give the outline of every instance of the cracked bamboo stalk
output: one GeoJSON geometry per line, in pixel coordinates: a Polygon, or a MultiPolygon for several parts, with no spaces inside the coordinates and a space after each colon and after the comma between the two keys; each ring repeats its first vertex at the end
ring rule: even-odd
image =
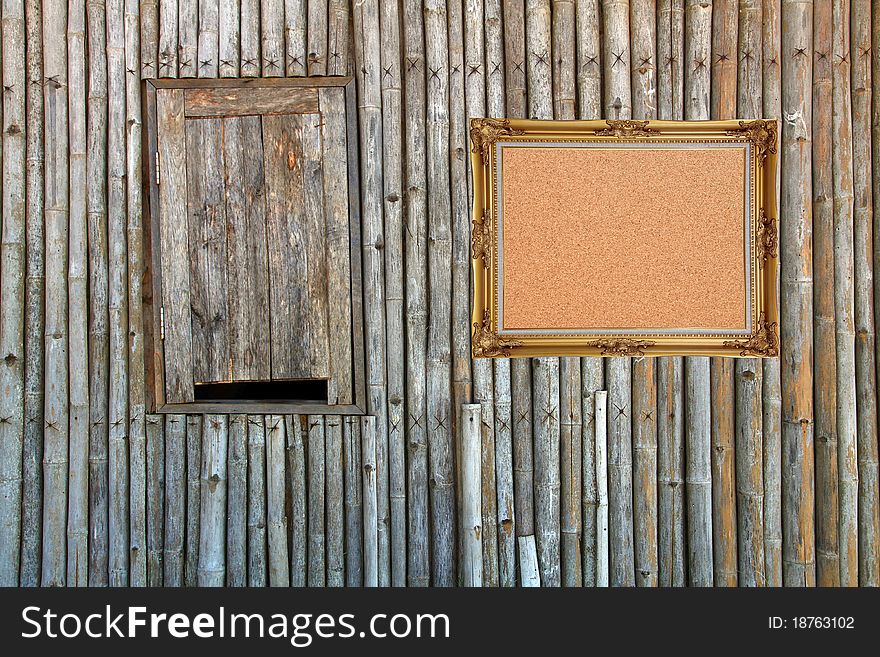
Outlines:
{"type": "Polygon", "coordinates": [[[305,76],[307,72],[307,0],[261,0],[260,7],[261,25],[262,63],[264,76],[278,76],[286,74],[288,76],[305,76]]]}
{"type": "Polygon", "coordinates": [[[197,77],[198,69],[198,0],[178,0],[177,60],[178,64],[178,77],[187,78],[197,77]]]}
{"type": "Polygon", "coordinates": [[[463,404],[461,410],[460,438],[462,459],[461,464],[462,473],[463,505],[461,517],[461,531],[463,536],[462,561],[463,585],[467,587],[483,587],[483,564],[481,494],[481,404],[463,404]]]}
{"type": "Polygon", "coordinates": [[[267,461],[265,416],[260,415],[247,415],[247,438],[248,444],[247,465],[247,584],[251,587],[264,587],[267,583],[267,483],[266,465],[267,461]]]}
{"type": "MultiPolygon", "coordinates": [[[[298,419],[289,422],[286,416],[270,415],[265,417],[266,495],[265,507],[266,511],[267,563],[269,587],[285,587],[290,585],[290,559],[288,553],[288,536],[287,519],[285,513],[286,488],[285,477],[288,445],[294,443],[300,447],[298,463],[302,464],[301,440],[292,438],[290,434],[298,435],[298,419]]],[[[291,479],[301,477],[304,473],[299,469],[291,475],[291,479]]]]}
{"type": "Polygon", "coordinates": [[[200,482],[199,553],[197,576],[198,587],[219,587],[224,585],[226,576],[226,535],[227,472],[228,415],[205,415],[203,427],[200,482]]]}
{"type": "Polygon", "coordinates": [[[344,505],[343,462],[343,434],[341,417],[337,415],[328,415],[325,419],[325,495],[326,513],[325,524],[326,546],[326,584],[330,587],[343,587],[345,580],[344,547],[344,505]]]}
{"type": "Polygon", "coordinates": [[[596,541],[596,573],[595,586],[600,587],[608,587],[610,583],[609,523],[608,472],[609,467],[608,458],[608,437],[607,433],[608,419],[608,391],[595,391],[593,396],[594,408],[594,436],[595,454],[594,458],[597,496],[596,541]]]}
{"type": "Polygon", "coordinates": [[[261,48],[260,13],[260,0],[240,0],[240,64],[239,69],[241,77],[256,77],[260,75],[261,48]]]}
{"type": "Polygon", "coordinates": [[[200,507],[201,503],[200,474],[203,426],[203,416],[188,415],[186,419],[186,447],[185,472],[186,492],[185,525],[185,555],[183,581],[183,585],[187,587],[193,587],[197,585],[197,575],[199,555],[200,529],[200,507]]]}
{"type": "Polygon", "coordinates": [[[307,5],[307,75],[327,75],[328,18],[328,0],[308,0],[307,5]]]}
{"type": "Polygon", "coordinates": [[[178,74],[178,36],[179,28],[178,24],[180,15],[178,0],[159,0],[159,15],[158,60],[156,68],[156,77],[162,78],[167,77],[175,78],[178,74]]]}
{"type": "MultiPolygon", "coordinates": [[[[328,8],[328,44],[327,48],[328,58],[327,75],[346,75],[349,63],[350,19],[348,0],[330,0],[328,8]]],[[[399,2],[384,3],[381,8],[383,22],[388,15],[399,19],[399,2]]],[[[400,79],[399,61],[392,74],[396,77],[398,84],[400,79]]],[[[399,34],[399,20],[395,24],[395,33],[399,34]]],[[[399,47],[397,56],[399,59],[399,47]]]]}
{"type": "Polygon", "coordinates": [[[228,425],[227,470],[227,507],[224,511],[226,522],[226,587],[244,587],[247,583],[247,539],[248,501],[247,497],[248,479],[248,416],[240,413],[229,416],[228,425]]]}
{"type": "Polygon", "coordinates": [[[363,539],[364,535],[363,526],[364,517],[362,508],[363,490],[361,467],[361,427],[359,418],[349,416],[344,419],[343,434],[344,466],[345,524],[345,565],[346,587],[359,587],[363,585],[363,539]]]}
{"type": "Polygon", "coordinates": [[[186,417],[182,415],[165,415],[165,481],[164,485],[165,505],[164,512],[163,583],[164,587],[181,587],[184,583],[184,568],[185,560],[184,549],[186,513],[186,473],[185,469],[186,449],[186,417]]]}
{"type": "Polygon", "coordinates": [[[371,587],[378,587],[378,562],[379,558],[378,535],[378,509],[376,471],[376,422],[374,416],[362,416],[361,421],[361,435],[363,492],[364,562],[364,586],[371,587]]]}
{"type": "Polygon", "coordinates": [[[147,551],[147,585],[151,587],[162,587],[164,583],[164,557],[165,471],[165,449],[164,416],[156,414],[146,416],[146,447],[147,461],[146,488],[147,516],[146,521],[147,551]]]}
{"type": "MultiPolygon", "coordinates": [[[[307,560],[308,538],[307,458],[307,417],[298,415],[285,415],[283,418],[284,430],[285,457],[283,466],[271,465],[275,468],[282,467],[282,480],[284,488],[284,511],[280,519],[283,535],[269,536],[270,562],[270,586],[272,579],[271,551],[277,548],[278,555],[275,559],[287,558],[287,571],[290,586],[305,587],[308,582],[308,564],[307,560]]],[[[278,562],[277,569],[279,585],[286,586],[285,570],[278,562]]],[[[270,520],[270,528],[279,526],[279,519],[270,520]]],[[[270,496],[269,507],[273,504],[270,496]]]]}
{"type": "Polygon", "coordinates": [[[157,77],[157,71],[159,51],[158,43],[159,29],[159,0],[140,0],[139,4],[140,44],[140,60],[139,75],[141,79],[148,79],[157,77]]]}
{"type": "Polygon", "coordinates": [[[219,27],[220,9],[218,0],[198,0],[197,60],[196,65],[197,76],[201,78],[218,78],[219,66],[219,27]]]}
{"type": "Polygon", "coordinates": [[[238,77],[240,69],[241,35],[244,18],[241,0],[220,0],[219,5],[218,32],[218,72],[220,77],[238,77]]]}
{"type": "Polygon", "coordinates": [[[307,434],[307,472],[306,470],[308,515],[306,526],[308,532],[307,563],[307,579],[309,587],[324,587],[326,582],[325,507],[325,424],[323,415],[307,416],[308,427],[307,434]]]}

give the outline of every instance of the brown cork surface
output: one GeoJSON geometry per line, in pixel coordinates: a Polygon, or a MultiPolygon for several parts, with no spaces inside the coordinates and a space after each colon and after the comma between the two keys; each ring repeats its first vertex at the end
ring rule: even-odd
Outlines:
{"type": "Polygon", "coordinates": [[[503,330],[546,329],[658,328],[739,329],[746,328],[746,289],[744,256],[745,148],[695,148],[683,149],[506,147],[503,151],[502,178],[502,257],[503,330]]]}

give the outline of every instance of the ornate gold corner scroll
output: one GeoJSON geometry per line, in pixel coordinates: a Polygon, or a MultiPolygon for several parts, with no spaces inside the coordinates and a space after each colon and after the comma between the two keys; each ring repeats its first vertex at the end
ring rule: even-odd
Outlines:
{"type": "Polygon", "coordinates": [[[471,120],[470,134],[473,153],[480,153],[483,165],[487,165],[493,145],[500,137],[520,135],[524,134],[523,130],[511,128],[509,119],[476,118],[471,120]]]}
{"type": "Polygon", "coordinates": [[[474,358],[481,357],[488,357],[497,356],[510,357],[510,348],[522,345],[522,341],[502,339],[492,330],[489,310],[485,310],[483,316],[482,322],[474,322],[474,328],[472,344],[472,350],[474,358]]]}
{"type": "Polygon", "coordinates": [[[622,357],[644,355],[644,349],[655,345],[655,341],[645,340],[634,340],[620,338],[616,339],[603,339],[587,342],[585,346],[600,349],[602,356],[624,356],[622,357]]]}
{"type": "Polygon", "coordinates": [[[482,259],[484,268],[488,268],[492,246],[490,228],[489,230],[488,212],[484,210],[482,214],[482,221],[473,221],[472,240],[472,258],[475,260],[482,259]]]}
{"type": "Polygon", "coordinates": [[[771,258],[777,257],[778,237],[775,218],[767,216],[766,210],[761,208],[760,224],[757,236],[757,242],[758,256],[764,262],[771,258]]]}
{"type": "Polygon", "coordinates": [[[649,136],[661,132],[656,129],[648,127],[649,121],[647,120],[640,121],[636,120],[606,120],[608,128],[597,130],[594,135],[599,136],[629,137],[638,136],[649,136]]]}
{"type": "Polygon", "coordinates": [[[762,164],[768,154],[777,154],[777,121],[760,119],[752,121],[739,121],[739,128],[727,132],[728,136],[743,136],[752,143],[756,150],[758,161],[762,164]]]}
{"type": "Polygon", "coordinates": [[[776,322],[768,322],[766,319],[766,313],[762,312],[760,315],[756,332],[746,341],[724,341],[724,346],[730,348],[740,349],[740,356],[746,356],[753,355],[757,356],[774,357],[778,355],[778,349],[779,345],[776,322]]]}

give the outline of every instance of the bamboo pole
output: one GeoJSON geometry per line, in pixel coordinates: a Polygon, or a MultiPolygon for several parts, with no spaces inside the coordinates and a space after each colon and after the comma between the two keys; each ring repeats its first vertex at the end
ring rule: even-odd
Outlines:
{"type": "Polygon", "coordinates": [[[595,451],[594,461],[595,465],[597,496],[595,585],[599,587],[608,587],[610,579],[608,480],[608,438],[607,434],[608,414],[608,391],[596,391],[593,396],[594,405],[595,451]]]}
{"type": "Polygon", "coordinates": [[[25,200],[26,171],[25,102],[25,24],[23,2],[7,0],[2,7],[2,72],[4,91],[2,147],[2,224],[0,241],[0,306],[4,309],[0,320],[0,351],[4,359],[4,367],[0,367],[0,499],[4,500],[0,507],[0,586],[18,586],[20,565],[22,494],[22,464],[24,444],[24,368],[25,236],[26,217],[25,200]]]}
{"type": "Polygon", "coordinates": [[[815,584],[814,535],[813,517],[814,503],[812,335],[811,180],[811,100],[812,4],[793,0],[781,0],[781,43],[786,44],[781,69],[781,114],[782,118],[780,243],[781,271],[780,345],[782,416],[782,478],[783,580],[786,585],[806,586],[815,584]]]}
{"type": "MultiPolygon", "coordinates": [[[[19,586],[39,586],[41,573],[42,495],[42,470],[44,426],[44,299],[45,265],[43,209],[44,189],[43,129],[26,130],[26,245],[24,367],[24,426],[23,445],[21,539],[19,586]]],[[[27,82],[25,95],[27,125],[43,125],[43,107],[42,21],[40,0],[25,0],[26,40],[26,72],[27,82]]]]}
{"type": "Polygon", "coordinates": [[[178,0],[178,25],[177,40],[178,62],[178,76],[184,78],[196,77],[198,73],[198,0],[178,0]]]}
{"type": "Polygon", "coordinates": [[[201,471],[200,482],[200,511],[199,550],[197,582],[199,587],[218,587],[224,585],[226,573],[226,537],[227,471],[228,415],[205,415],[203,427],[201,471]]]}
{"type": "MultiPolygon", "coordinates": [[[[782,412],[780,359],[774,359],[763,362],[763,397],[762,401],[764,441],[764,525],[766,576],[768,586],[782,586],[782,520],[781,516],[782,482],[781,464],[782,440],[782,412]]],[[[763,74],[763,116],[781,118],[781,54],[780,0],[763,0],[763,59],[765,64],[763,74]]],[[[778,158],[777,163],[777,213],[778,217],[780,180],[778,158]]],[[[777,281],[777,298],[779,295],[779,285],[777,281]]]]}
{"type": "Polygon", "coordinates": [[[362,416],[361,421],[361,438],[363,478],[363,490],[364,564],[363,568],[364,576],[364,586],[371,587],[378,586],[379,555],[378,538],[378,509],[376,471],[376,419],[372,416],[362,416]]]}
{"type": "Polygon", "coordinates": [[[197,72],[198,77],[214,78],[218,77],[219,67],[218,55],[219,49],[219,0],[198,0],[197,72]]]}
{"type": "Polygon", "coordinates": [[[607,455],[609,515],[608,536],[610,554],[609,565],[609,582],[611,586],[635,586],[632,472],[632,446],[631,367],[624,359],[608,359],[606,377],[608,390],[607,413],[607,455]]]}
{"type": "Polygon", "coordinates": [[[852,139],[854,186],[854,309],[857,421],[859,585],[880,587],[880,491],[878,485],[877,383],[876,385],[873,262],[873,200],[871,154],[871,105],[872,101],[871,38],[871,4],[869,0],[851,0],[851,52],[852,139]]]}
{"type": "Polygon", "coordinates": [[[197,585],[197,575],[199,555],[200,531],[200,509],[201,503],[200,474],[203,426],[203,416],[186,415],[186,476],[185,543],[185,556],[183,585],[187,587],[193,587],[197,585]]]}
{"type": "MultiPolygon", "coordinates": [[[[406,363],[404,312],[404,246],[403,111],[401,85],[400,2],[385,2],[380,5],[381,76],[383,119],[383,177],[385,232],[384,262],[386,286],[387,385],[389,440],[389,482],[391,513],[391,565],[393,586],[405,586],[407,562],[406,475],[406,439],[405,424],[406,392],[405,385],[406,363]]],[[[347,36],[347,23],[341,24],[342,17],[334,7],[340,3],[331,2],[331,60],[331,68],[339,67],[332,55],[340,48],[332,44],[342,30],[347,36]]]]}
{"type": "Polygon", "coordinates": [[[220,77],[238,77],[240,69],[241,35],[241,29],[244,19],[241,0],[220,0],[219,7],[218,30],[218,71],[220,77]]]}
{"type": "Polygon", "coordinates": [[[575,4],[573,0],[552,0],[552,43],[553,111],[554,117],[558,120],[571,120],[575,118],[577,98],[576,91],[575,47],[576,41],[576,31],[575,4]]]}
{"type": "MultiPolygon", "coordinates": [[[[872,154],[872,171],[874,176],[880,176],[880,12],[872,2],[871,50],[872,66],[871,86],[872,90],[871,98],[872,130],[871,138],[872,154]]],[[[874,193],[872,203],[873,252],[875,269],[880,258],[880,229],[876,223],[880,218],[880,193],[874,193]]],[[[864,475],[864,484],[867,485],[876,471],[876,454],[864,449],[861,459],[867,464],[865,470],[870,469],[870,473],[866,471],[864,475]]],[[[880,294],[880,276],[874,275],[874,320],[875,330],[880,321],[880,305],[876,302],[880,294]]],[[[875,366],[880,357],[880,346],[875,339],[875,366]]],[[[873,545],[874,554],[878,551],[876,534],[873,545]]],[[[877,489],[876,482],[873,488],[877,489]]]]}
{"type": "Polygon", "coordinates": [[[326,75],[327,71],[328,18],[328,0],[307,0],[307,69],[308,75],[326,75]]]}
{"type": "Polygon", "coordinates": [[[359,587],[363,585],[363,514],[362,505],[363,487],[361,477],[361,461],[360,422],[358,417],[344,417],[343,434],[344,467],[345,523],[345,574],[347,587],[359,587]]]}
{"type": "Polygon", "coordinates": [[[182,415],[165,415],[165,493],[163,554],[164,558],[163,583],[164,587],[181,587],[184,583],[184,556],[186,497],[185,473],[186,445],[186,417],[182,415]]]}
{"type": "Polygon", "coordinates": [[[325,524],[326,546],[326,584],[330,587],[343,587],[345,580],[344,547],[344,516],[343,505],[344,501],[343,482],[343,432],[340,416],[333,415],[325,417],[325,495],[326,511],[325,524]]]}
{"type": "Polygon", "coordinates": [[[146,514],[145,357],[144,352],[142,286],[144,273],[141,180],[141,118],[140,79],[136,72],[140,70],[140,51],[139,8],[137,0],[125,0],[124,11],[125,50],[126,140],[126,161],[125,178],[127,207],[128,303],[128,341],[129,423],[128,427],[130,498],[129,510],[130,522],[130,586],[145,586],[147,577],[146,514]]]}
{"type": "Polygon", "coordinates": [[[518,556],[520,567],[520,587],[540,587],[541,583],[538,567],[537,548],[536,549],[535,535],[520,536],[517,538],[518,548],[518,556]]]}
{"type": "MultiPolygon", "coordinates": [[[[286,487],[285,482],[285,466],[287,446],[299,432],[282,416],[273,415],[265,417],[266,483],[266,505],[267,561],[269,585],[273,587],[284,587],[290,585],[290,563],[288,555],[288,531],[285,510],[286,487]]],[[[296,472],[292,476],[299,476],[302,472],[296,472]]]]}
{"type": "Polygon", "coordinates": [[[229,416],[228,427],[228,441],[226,470],[227,474],[227,507],[224,511],[226,518],[226,587],[243,587],[247,585],[247,543],[248,497],[247,493],[248,483],[248,416],[241,413],[229,416]]]}
{"type": "Polygon", "coordinates": [[[816,446],[815,451],[816,483],[816,515],[817,583],[822,586],[838,586],[840,581],[838,527],[839,520],[836,410],[837,404],[836,393],[837,387],[834,310],[834,252],[832,171],[831,146],[833,137],[832,122],[831,42],[832,0],[815,0],[813,20],[814,49],[817,54],[813,62],[812,96],[813,115],[812,122],[812,203],[813,219],[814,317],[813,322],[815,355],[814,370],[814,401],[816,412],[816,446]]]}
{"type": "Polygon", "coordinates": [[[461,419],[460,428],[463,505],[461,516],[461,530],[463,538],[462,559],[463,585],[467,587],[483,587],[483,562],[481,496],[481,423],[481,412],[482,404],[463,404],[460,415],[461,419]]]}
{"type": "Polygon", "coordinates": [[[263,75],[283,75],[285,70],[287,76],[305,76],[307,72],[307,0],[261,0],[261,30],[263,69],[263,75]],[[277,60],[276,65],[271,63],[277,60]]]}
{"type": "Polygon", "coordinates": [[[430,582],[430,558],[428,528],[428,499],[426,403],[427,290],[427,196],[425,138],[425,76],[423,19],[420,1],[405,0],[403,16],[403,68],[406,102],[404,106],[405,140],[406,219],[405,262],[406,288],[406,369],[405,428],[406,440],[409,447],[407,456],[408,582],[409,586],[428,586],[430,582]]]}
{"type": "MultiPolygon", "coordinates": [[[[376,419],[376,475],[378,502],[378,582],[382,587],[390,584],[391,575],[389,530],[390,520],[386,375],[385,307],[384,271],[381,251],[384,243],[382,204],[383,193],[382,172],[382,128],[379,12],[378,3],[373,0],[368,0],[354,8],[354,31],[358,76],[361,153],[361,188],[364,290],[367,366],[368,410],[376,419]]],[[[435,481],[442,486],[443,478],[435,476],[435,481]]]]}
{"type": "Polygon", "coordinates": [[[519,118],[526,118],[527,87],[526,83],[525,54],[525,0],[509,0],[504,2],[504,56],[506,91],[507,111],[508,116],[519,118]]]}
{"type": "Polygon", "coordinates": [[[306,473],[308,514],[307,580],[310,587],[324,587],[326,583],[325,526],[325,424],[323,415],[308,416],[307,447],[307,469],[306,473]]]}
{"type": "Polygon", "coordinates": [[[107,191],[106,159],[107,137],[107,77],[105,8],[103,2],[88,3],[89,53],[87,173],[89,270],[89,371],[90,375],[89,478],[89,585],[94,586],[107,586],[109,570],[108,561],[109,545],[108,510],[109,480],[108,463],[109,335],[108,292],[107,191]]]}
{"type": "Polygon", "coordinates": [[[178,0],[159,0],[159,15],[160,19],[159,30],[159,51],[157,69],[157,77],[177,77],[178,73],[178,21],[180,16],[178,0]]]}
{"type": "MultiPolygon", "coordinates": [[[[348,49],[350,37],[349,24],[350,20],[349,9],[349,2],[345,0],[330,0],[328,10],[328,75],[345,75],[349,64],[349,54],[348,49]]],[[[399,18],[399,2],[383,3],[382,12],[383,22],[387,14],[399,18]],[[390,6],[390,11],[384,5],[390,6]]],[[[398,89],[400,80],[399,61],[399,47],[397,53],[398,65],[394,74],[398,82],[398,89]]],[[[399,19],[394,25],[399,40],[399,19]]]]}
{"type": "Polygon", "coordinates": [[[632,97],[630,77],[631,54],[629,40],[630,29],[629,14],[629,0],[602,0],[603,32],[603,82],[604,100],[603,104],[605,117],[612,119],[631,119],[632,105],[632,97]]]}
{"type": "Polygon", "coordinates": [[[658,0],[657,40],[658,62],[658,117],[667,120],[679,120],[683,119],[684,96],[684,0],[658,0]]]}
{"type": "Polygon", "coordinates": [[[68,179],[68,88],[66,30],[66,3],[56,0],[46,1],[43,13],[44,141],[45,159],[44,201],[46,265],[45,368],[43,482],[42,586],[61,586],[66,584],[66,529],[69,419],[68,374],[67,293],[69,188],[68,179]]]}
{"type": "Polygon", "coordinates": [[[849,0],[834,0],[832,7],[832,50],[834,57],[832,64],[832,169],[834,244],[834,298],[837,369],[837,422],[840,514],[839,533],[841,585],[858,586],[858,485],[855,330],[854,321],[853,182],[852,119],[851,113],[849,0]]]}
{"type": "Polygon", "coordinates": [[[147,516],[146,532],[147,536],[147,585],[151,587],[162,587],[164,583],[164,550],[165,464],[165,447],[164,422],[162,415],[153,414],[146,416],[146,439],[147,467],[146,490],[147,516]]]}
{"type": "Polygon", "coordinates": [[[248,499],[247,522],[247,585],[251,587],[264,587],[267,583],[267,488],[266,461],[267,457],[265,419],[263,415],[248,415],[247,420],[247,438],[248,442],[247,465],[247,493],[248,499]]]}
{"type": "Polygon", "coordinates": [[[449,84],[447,22],[445,3],[425,2],[425,63],[428,74],[426,127],[428,204],[428,283],[430,308],[436,309],[428,315],[427,386],[428,463],[431,477],[430,498],[432,561],[433,584],[439,586],[452,586],[455,576],[455,494],[454,490],[450,351],[450,317],[447,311],[452,301],[451,280],[452,249],[451,240],[449,178],[449,84]]]}
{"type": "Polygon", "coordinates": [[[139,4],[140,42],[140,62],[139,75],[141,79],[157,78],[158,57],[159,15],[158,0],[140,0],[139,4]]]}
{"type": "Polygon", "coordinates": [[[240,76],[245,77],[254,77],[259,76],[261,71],[260,26],[260,0],[240,0],[240,76]]]}
{"type": "Polygon", "coordinates": [[[598,119],[602,113],[602,81],[600,0],[577,0],[576,9],[578,112],[580,119],[598,119]]]}
{"type": "MultiPolygon", "coordinates": [[[[270,532],[269,539],[270,561],[270,586],[272,579],[272,551],[277,550],[275,560],[288,557],[289,544],[289,566],[285,569],[278,565],[277,570],[279,585],[286,586],[285,570],[289,574],[289,585],[304,588],[307,584],[308,511],[307,488],[307,441],[308,425],[306,416],[286,415],[283,419],[286,442],[286,466],[271,465],[275,468],[281,467],[285,490],[284,507],[286,513],[274,521],[270,519],[270,529],[273,524],[283,532],[283,538],[278,534],[274,540],[270,532]]],[[[271,508],[273,496],[267,503],[271,508]]]]}

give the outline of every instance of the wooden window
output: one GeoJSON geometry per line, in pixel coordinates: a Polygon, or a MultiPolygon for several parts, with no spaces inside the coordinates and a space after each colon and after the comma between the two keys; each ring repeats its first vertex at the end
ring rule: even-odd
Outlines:
{"type": "Polygon", "coordinates": [[[145,180],[148,184],[148,286],[147,369],[153,409],[170,412],[232,410],[261,412],[360,413],[364,407],[363,337],[354,91],[350,78],[159,80],[146,82],[145,180]]]}

